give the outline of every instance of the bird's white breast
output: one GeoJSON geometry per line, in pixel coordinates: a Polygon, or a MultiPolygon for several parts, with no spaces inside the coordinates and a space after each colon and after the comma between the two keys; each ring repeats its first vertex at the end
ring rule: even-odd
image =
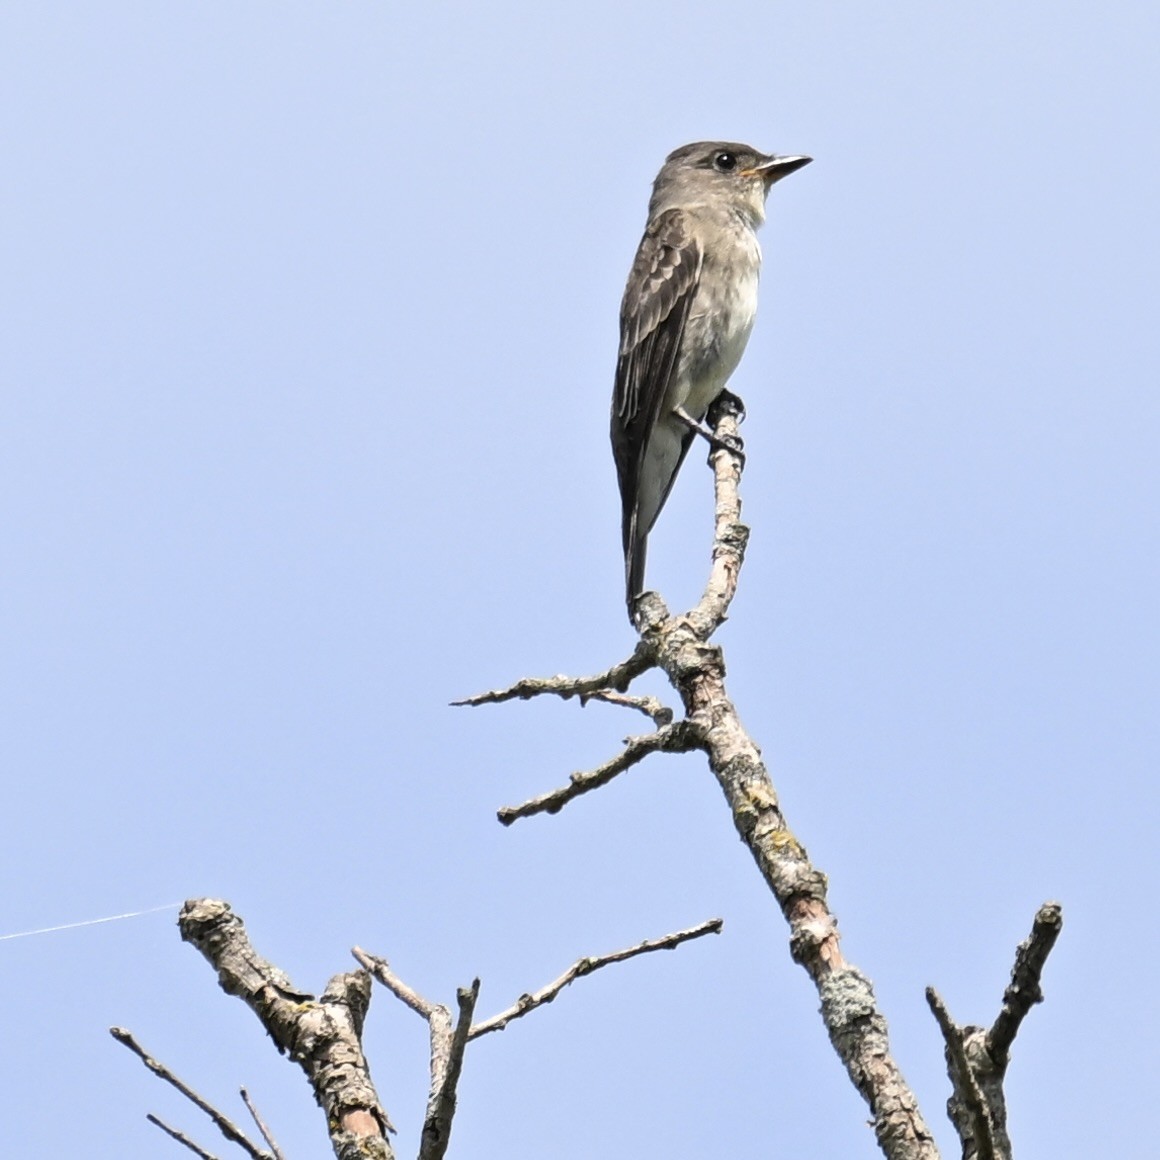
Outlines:
{"type": "Polygon", "coordinates": [[[675,405],[682,405],[694,418],[701,419],[712,402],[723,389],[744,353],[756,316],[761,255],[760,246],[752,229],[744,228],[733,233],[731,244],[706,253],[698,291],[687,320],[683,354],[677,377],[677,393],[683,397],[672,400],[675,405]]]}

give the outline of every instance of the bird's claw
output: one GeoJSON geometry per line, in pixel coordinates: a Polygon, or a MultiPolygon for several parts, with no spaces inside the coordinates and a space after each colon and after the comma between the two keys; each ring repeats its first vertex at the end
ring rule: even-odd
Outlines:
{"type": "Polygon", "coordinates": [[[739,424],[745,420],[747,414],[744,402],[739,396],[727,390],[722,390],[710,405],[706,416],[708,424],[715,428],[722,417],[727,414],[733,415],[739,424]]]}
{"type": "MultiPolygon", "coordinates": [[[[673,415],[693,433],[706,439],[710,446],[710,450],[707,462],[712,466],[712,456],[719,451],[725,450],[737,457],[740,461],[740,466],[744,469],[745,455],[741,438],[733,435],[719,435],[710,426],[696,420],[682,407],[678,406],[672,411],[673,415]]],[[[711,406],[708,416],[714,427],[721,416],[720,407],[738,408],[733,413],[743,416],[744,410],[739,398],[728,392],[722,392],[711,406]],[[728,396],[723,403],[722,396],[728,396]]]]}
{"type": "Polygon", "coordinates": [[[711,468],[713,464],[713,457],[720,451],[727,451],[738,459],[740,467],[744,469],[746,458],[743,441],[739,436],[727,435],[723,436],[714,434],[709,440],[710,444],[710,449],[707,459],[707,463],[711,468]]]}

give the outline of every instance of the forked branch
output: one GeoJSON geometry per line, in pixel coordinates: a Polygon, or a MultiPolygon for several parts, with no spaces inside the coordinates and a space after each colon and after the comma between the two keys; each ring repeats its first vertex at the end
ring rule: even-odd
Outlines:
{"type": "MultiPolygon", "coordinates": [[[[127,1029],[112,1026],[110,1033],[113,1038],[131,1051],[151,1073],[173,1087],[211,1120],[226,1140],[239,1146],[254,1160],[279,1160],[275,1153],[265,1152],[256,1146],[233,1121],[180,1078],[166,1065],[148,1053],[127,1029]]],[[[147,1114],[147,1120],[187,1148],[205,1159],[216,1160],[209,1152],[202,1148],[189,1137],[161,1120],[153,1114],[147,1114]]]]}
{"type": "Polygon", "coordinates": [[[220,985],[227,993],[240,997],[253,1010],[278,1048],[302,1067],[325,1114],[337,1160],[394,1160],[387,1133],[393,1130],[374,1088],[361,1044],[362,1028],[370,997],[370,977],[364,971],[334,975],[320,997],[296,989],[284,972],[260,956],[250,942],[242,921],[223,900],[203,899],[185,902],[178,919],[182,938],[192,943],[217,970],[220,985]]]}
{"type": "Polygon", "coordinates": [[[473,1024],[472,1019],[481,984],[477,978],[469,988],[458,990],[459,1016],[453,1028],[450,1009],[426,999],[401,979],[391,968],[387,960],[355,946],[352,953],[361,966],[405,1004],[428,1022],[430,1031],[430,1087],[419,1160],[442,1160],[448,1146],[456,1104],[456,1090],[468,1042],[490,1032],[501,1030],[514,1020],[552,1001],[568,984],[605,966],[657,950],[672,949],[683,943],[721,929],[721,920],[715,919],[695,927],[598,957],[581,959],[556,980],[533,994],[522,996],[512,1007],[481,1023],[473,1024]]]}
{"type": "Polygon", "coordinates": [[[959,1026],[951,1017],[944,1002],[935,989],[928,986],[926,997],[945,1041],[948,1072],[952,1088],[946,1111],[961,1140],[963,1160],[1011,1160],[1012,1150],[1008,1133],[1004,1082],[1012,1044],[1024,1017],[1043,997],[1040,983],[1043,968],[1062,928],[1062,910],[1058,902],[1045,903],[1037,912],[1030,935],[1017,949],[1010,983],[1004,993],[1002,1007],[990,1031],[975,1025],[959,1026]]]}

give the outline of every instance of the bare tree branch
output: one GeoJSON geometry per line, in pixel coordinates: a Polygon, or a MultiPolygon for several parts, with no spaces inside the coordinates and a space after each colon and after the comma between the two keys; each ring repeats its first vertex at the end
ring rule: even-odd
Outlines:
{"type": "MultiPolygon", "coordinates": [[[[210,1118],[226,1140],[243,1148],[253,1160],[274,1160],[269,1154],[260,1149],[248,1139],[238,1126],[187,1084],[176,1076],[168,1067],[147,1053],[128,1030],[118,1027],[112,1027],[108,1030],[113,1038],[134,1053],[153,1074],[171,1085],[210,1118]]],[[[152,1121],[172,1135],[173,1131],[159,1121],[152,1121]]],[[[196,1150],[195,1145],[183,1137],[182,1142],[196,1150]]]]}
{"type": "Polygon", "coordinates": [[[227,993],[241,997],[256,1014],[278,1048],[302,1067],[325,1114],[337,1160],[394,1160],[386,1132],[393,1130],[373,1086],[361,1043],[362,1026],[370,996],[370,977],[364,972],[335,975],[319,998],[295,989],[286,974],[258,954],[250,942],[241,919],[221,900],[203,899],[186,901],[178,918],[182,938],[196,946],[217,971],[220,985],[227,993]]]}
{"type": "MultiPolygon", "coordinates": [[[[634,619],[642,638],[633,656],[640,670],[659,666],[681,698],[686,717],[668,729],[688,728],[677,748],[703,748],[730,808],[735,826],[790,925],[790,950],[818,988],[824,1024],[851,1080],[870,1106],[877,1143],[889,1160],[936,1160],[935,1142],[890,1050],[885,1019],[878,1008],[870,980],[842,956],[836,920],[826,904],[827,883],[789,827],[759,749],[742,724],[725,687],[725,666],[721,649],[709,641],[724,620],[734,595],[749,535],[741,520],[739,485],[744,457],[723,445],[711,454],[716,496],[714,544],[708,582],[696,607],[681,616],[671,614],[657,593],[646,593],[635,602],[634,619]]],[[[537,812],[553,812],[579,793],[603,784],[626,766],[625,759],[656,750],[661,729],[649,744],[627,751],[598,771],[572,776],[584,789],[569,786],[499,814],[503,823],[537,812]]],[[[522,680],[501,693],[482,694],[463,703],[475,705],[549,693],[573,695],[597,690],[592,678],[580,682],[557,676],[546,680],[522,680]]],[[[729,395],[714,407],[709,419],[718,438],[737,447],[741,405],[729,395]]]]}
{"type": "Polygon", "coordinates": [[[189,1137],[177,1129],[172,1127],[150,1112],[146,1117],[147,1121],[155,1125],[173,1139],[187,1148],[203,1160],[219,1160],[215,1155],[202,1148],[189,1137]]]}
{"type": "Polygon", "coordinates": [[[1030,935],[1017,949],[1010,983],[1004,992],[1002,1008],[987,1036],[988,1051],[999,1067],[1005,1070],[1009,1059],[1010,1048],[1024,1018],[1033,1006],[1043,1000],[1040,980],[1045,963],[1062,929],[1062,908],[1058,902],[1048,902],[1043,905],[1036,914],[1030,935]]]}
{"type": "Polygon", "coordinates": [[[635,946],[600,956],[582,958],[556,979],[536,992],[522,995],[512,1006],[492,1017],[471,1027],[468,1038],[475,1039],[488,1033],[501,1030],[512,1021],[554,1000],[564,988],[577,979],[589,975],[606,966],[657,950],[672,949],[687,941],[712,933],[720,933],[724,920],[717,918],[700,924],[695,927],[652,940],[646,940],[635,946]]]}
{"type": "Polygon", "coordinates": [[[439,1012],[446,1015],[446,1020],[432,1018],[431,1023],[431,1089],[423,1128],[419,1160],[443,1160],[449,1142],[452,1122],[457,1105],[457,1086],[480,985],[479,979],[474,979],[470,988],[460,988],[457,993],[459,1016],[453,1032],[450,1026],[450,1014],[445,1007],[439,1012]]]}
{"type": "Polygon", "coordinates": [[[274,1160],[286,1160],[282,1151],[273,1137],[271,1132],[259,1113],[246,1088],[242,1087],[240,1091],[240,1095],[256,1125],[267,1145],[274,1160]]]}
{"type": "MultiPolygon", "coordinates": [[[[620,754],[594,769],[572,774],[568,785],[499,812],[500,822],[557,810],[656,752],[703,751],[725,797],[737,830],[788,922],[790,951],[818,989],[824,1026],[852,1081],[869,1106],[877,1142],[888,1160],[937,1160],[939,1152],[891,1052],[886,1027],[869,979],[845,959],[827,899],[827,880],[789,828],[761,752],[742,724],[726,689],[723,651],[711,641],[734,597],[749,533],[740,520],[739,484],[743,463],[737,431],[741,410],[730,395],[713,408],[712,419],[721,445],[711,454],[716,496],[715,535],[709,578],[697,606],[682,615],[671,614],[657,593],[642,594],[633,608],[640,641],[629,659],[592,678],[530,678],[455,704],[482,705],[545,695],[603,701],[643,712],[658,725],[655,734],[627,738],[620,754]],[[680,697],[685,715],[680,721],[655,697],[626,695],[631,680],[651,668],[660,668],[680,697]]],[[[256,954],[240,921],[223,901],[187,901],[179,918],[183,938],[194,943],[217,969],[223,990],[241,996],[258,1015],[277,1046],[303,1067],[326,1114],[338,1160],[394,1160],[386,1132],[393,1131],[372,1086],[360,1043],[372,975],[429,1023],[431,1083],[418,1160],[443,1160],[448,1147],[466,1044],[554,1000],[570,983],[607,965],[721,930],[721,919],[600,957],[580,959],[556,980],[482,1023],[472,1024],[480,982],[458,992],[459,1015],[453,1027],[450,1009],[423,998],[391,971],[386,961],[354,948],[363,971],[334,976],[320,998],[296,990],[283,972],[256,954]]],[[[927,999],[944,1037],[952,1091],[947,1109],[962,1141],[964,1160],[1011,1160],[1002,1085],[1012,1042],[1030,1007],[1041,1000],[1040,975],[1061,927],[1060,907],[1052,902],[1040,909],[1030,937],[1020,945],[1001,1011],[990,1030],[955,1025],[938,993],[928,988],[927,999]]],[[[243,1091],[248,1106],[274,1155],[245,1142],[253,1160],[281,1160],[281,1153],[243,1091]]],[[[210,1154],[151,1116],[151,1120],[203,1157],[210,1154]]],[[[119,1029],[111,1029],[152,1068],[164,1072],[119,1029]]],[[[187,1091],[216,1121],[222,1116],[187,1091]]],[[[226,1138],[245,1140],[231,1124],[226,1138]]]]}
{"type": "Polygon", "coordinates": [[[541,813],[554,814],[574,799],[604,785],[654,752],[685,752],[701,747],[697,733],[686,720],[662,727],[654,733],[627,738],[622,752],[593,770],[575,772],[570,777],[569,784],[514,806],[501,808],[497,813],[498,820],[506,826],[521,818],[541,813]]]}
{"type": "MultiPolygon", "coordinates": [[[[714,473],[715,491],[714,539],[710,573],[703,595],[690,617],[706,640],[725,620],[729,607],[735,594],[749,536],[749,528],[741,523],[741,506],[739,486],[744,464],[744,456],[723,446],[711,453],[710,462],[714,473]]],[[[739,426],[745,412],[739,398],[725,391],[714,403],[707,418],[718,438],[741,449],[739,426]]]]}
{"type": "Polygon", "coordinates": [[[953,1021],[943,1000],[934,987],[928,987],[925,992],[928,1003],[944,1038],[949,1075],[957,1098],[948,1102],[948,1113],[964,1144],[964,1156],[970,1155],[978,1160],[996,1160],[995,1140],[992,1122],[985,1098],[968,1059],[964,1030],[953,1021]]]}
{"type": "Polygon", "coordinates": [[[450,1009],[422,997],[391,970],[386,960],[355,946],[351,953],[361,966],[409,1007],[428,1021],[430,1032],[430,1090],[422,1133],[419,1160],[443,1160],[448,1145],[456,1106],[457,1086],[468,1041],[492,1031],[500,1030],[513,1020],[551,1001],[572,981],[601,968],[651,951],[674,948],[684,942],[721,930],[722,920],[715,918],[696,927],[595,958],[582,958],[559,978],[533,995],[524,995],[510,1008],[479,1024],[472,1024],[480,983],[476,978],[470,988],[460,989],[457,994],[459,1014],[453,1029],[450,1009]]]}
{"type": "Polygon", "coordinates": [[[1031,934],[1017,949],[1010,983],[1005,991],[1002,1008],[990,1031],[975,1025],[959,1026],[952,1021],[943,1002],[932,987],[927,989],[927,998],[943,1035],[952,1093],[947,1102],[947,1113],[961,1141],[963,1160],[1012,1160],[1012,1147],[1008,1133],[1004,1081],[1012,1043],[1023,1019],[1034,1004],[1043,1000],[1040,981],[1045,962],[1062,929],[1062,910],[1058,903],[1048,902],[1036,914],[1031,934]]]}
{"type": "Polygon", "coordinates": [[[505,702],[514,699],[528,700],[543,695],[554,695],[566,700],[575,697],[584,697],[607,690],[625,693],[633,680],[655,666],[655,662],[642,641],[628,659],[595,676],[576,678],[560,675],[549,678],[525,678],[504,689],[490,691],[452,702],[452,706],[475,706],[505,702]]]}
{"type": "Polygon", "coordinates": [[[356,946],[351,953],[361,966],[404,1003],[428,1022],[430,1039],[430,1089],[422,1133],[419,1160],[441,1160],[447,1150],[456,1104],[456,1093],[471,1019],[479,991],[479,979],[474,980],[471,987],[457,991],[460,1013],[458,1022],[453,1029],[450,1009],[444,1005],[433,1003],[420,995],[391,970],[385,959],[371,954],[356,946]]]}
{"type": "Polygon", "coordinates": [[[357,946],[352,951],[353,957],[381,983],[406,1005],[429,1022],[438,1006],[417,993],[391,970],[386,959],[370,954],[357,946]]]}
{"type": "Polygon", "coordinates": [[[650,717],[658,728],[669,725],[673,721],[674,711],[654,696],[635,696],[607,690],[598,690],[592,693],[580,695],[581,704],[586,705],[589,700],[596,700],[624,707],[635,709],[650,717]]]}

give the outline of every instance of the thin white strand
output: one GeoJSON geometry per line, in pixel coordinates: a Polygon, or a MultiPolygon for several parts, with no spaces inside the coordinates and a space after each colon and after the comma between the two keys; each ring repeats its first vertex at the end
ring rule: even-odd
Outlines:
{"type": "Polygon", "coordinates": [[[8,934],[0,936],[0,941],[5,941],[20,938],[112,922],[173,909],[179,906],[179,903],[172,903],[143,910],[94,919],[8,934]]]}

